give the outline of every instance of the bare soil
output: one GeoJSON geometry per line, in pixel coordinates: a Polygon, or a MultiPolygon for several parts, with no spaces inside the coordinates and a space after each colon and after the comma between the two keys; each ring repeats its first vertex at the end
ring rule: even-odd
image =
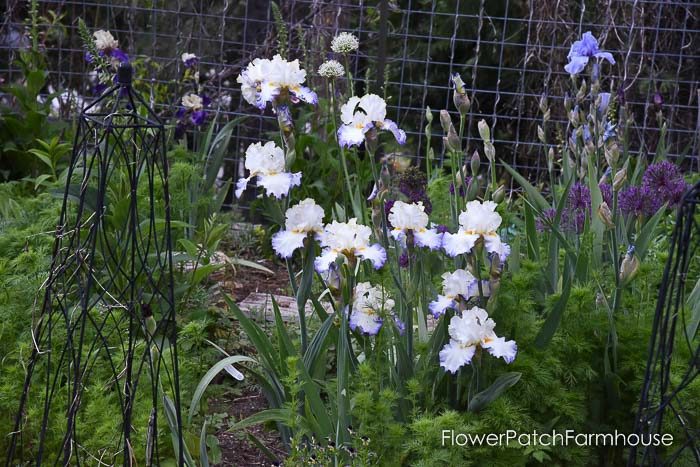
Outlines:
{"type": "MultiPolygon", "coordinates": [[[[209,399],[210,412],[229,414],[216,434],[222,453],[222,462],[218,465],[227,467],[232,466],[250,467],[278,465],[253,442],[249,438],[249,434],[258,439],[280,462],[287,456],[278,432],[271,428],[259,425],[235,432],[228,431],[227,426],[268,408],[267,400],[257,386],[249,386],[239,395],[225,396],[209,399]]],[[[230,295],[237,301],[242,301],[251,293],[264,293],[285,294],[289,288],[289,280],[286,268],[283,264],[266,260],[257,262],[272,270],[274,275],[242,266],[234,276],[228,268],[213,275],[211,279],[218,282],[222,290],[230,295]]],[[[216,305],[226,307],[223,300],[215,298],[216,305]]],[[[254,354],[256,349],[251,348],[249,353],[254,354]]]]}

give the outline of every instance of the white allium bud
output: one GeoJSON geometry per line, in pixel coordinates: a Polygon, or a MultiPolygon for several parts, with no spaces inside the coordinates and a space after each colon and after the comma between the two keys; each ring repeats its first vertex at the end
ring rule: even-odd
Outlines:
{"type": "Polygon", "coordinates": [[[358,49],[359,45],[359,41],[357,37],[350,33],[346,32],[342,32],[335,37],[332,41],[331,46],[332,51],[336,53],[345,54],[352,52],[358,49]]]}
{"type": "Polygon", "coordinates": [[[335,60],[329,60],[320,65],[318,71],[319,75],[326,78],[335,78],[340,77],[344,75],[344,68],[342,64],[335,60]]]}

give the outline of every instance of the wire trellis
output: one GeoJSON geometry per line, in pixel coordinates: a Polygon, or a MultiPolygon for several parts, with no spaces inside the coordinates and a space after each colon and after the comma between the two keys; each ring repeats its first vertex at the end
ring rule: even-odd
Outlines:
{"type": "Polygon", "coordinates": [[[698,401],[693,389],[700,380],[700,338],[697,319],[693,312],[697,313],[697,295],[700,290],[697,259],[700,246],[700,182],[686,193],[678,212],[675,229],[671,238],[670,251],[659,292],[646,369],[636,421],[635,434],[647,443],[631,447],[628,466],[637,466],[700,465],[700,421],[698,417],[698,401]],[[673,427],[676,435],[668,448],[649,442],[652,436],[660,437],[667,434],[673,427]],[[677,376],[671,377],[672,366],[677,376]]]}
{"type": "Polygon", "coordinates": [[[170,208],[164,127],[150,108],[147,115],[137,114],[137,108],[146,104],[131,88],[132,68],[127,63],[120,68],[115,85],[81,112],[59,219],[49,275],[44,287],[44,298],[33,328],[33,351],[27,367],[24,386],[9,443],[5,466],[33,459],[33,465],[133,465],[137,458],[147,465],[160,465],[168,456],[184,466],[176,334],[170,208]],[[104,417],[114,416],[114,431],[105,434],[100,449],[84,447],[84,440],[93,434],[85,432],[85,421],[93,416],[96,404],[100,406],[104,417]],[[168,426],[174,442],[166,457],[158,436],[164,425],[168,426]],[[148,420],[136,420],[132,415],[141,411],[149,414],[148,420]]]}
{"type": "MultiPolygon", "coordinates": [[[[361,47],[350,62],[354,77],[364,82],[363,89],[387,96],[389,116],[408,132],[409,140],[403,151],[421,163],[425,155],[425,107],[451,109],[449,74],[459,72],[471,90],[472,107],[466,133],[467,153],[481,148],[475,123],[483,118],[492,126],[498,157],[535,179],[546,172],[546,149],[537,137],[537,126],[541,121],[537,104],[544,93],[552,109],[551,126],[566,127],[566,115],[562,103],[571,80],[563,68],[570,45],[589,29],[618,60],[604,79],[605,86],[621,87],[634,120],[632,151],[653,158],[660,133],[652,98],[657,92],[663,97],[669,156],[683,159],[684,169],[699,170],[700,120],[698,116],[698,71],[700,67],[700,4],[694,1],[668,0],[387,0],[279,0],[292,43],[291,56],[300,59],[309,72],[311,84],[323,89],[315,70],[322,61],[330,57],[330,39],[340,31],[349,31],[359,36],[361,47]]],[[[55,88],[86,89],[86,68],[75,19],[81,16],[91,28],[109,29],[132,56],[150,63],[148,81],[157,111],[167,115],[171,107],[155,98],[155,87],[171,85],[182,72],[181,53],[192,52],[201,57],[201,73],[216,95],[229,95],[231,104],[217,107],[223,116],[253,115],[235,131],[225,176],[236,177],[240,169],[239,158],[249,144],[274,127],[274,115],[256,115],[242,99],[234,78],[253,56],[272,56],[278,40],[270,2],[242,2],[203,0],[157,0],[147,5],[124,0],[40,0],[41,10],[65,14],[64,28],[46,41],[55,88]]],[[[21,42],[26,0],[9,0],[1,35],[0,75],[11,81],[18,76],[10,61],[21,42]]],[[[443,147],[437,125],[431,143],[436,150],[443,147]]],[[[561,143],[561,133],[552,135],[553,144],[561,143]]]]}

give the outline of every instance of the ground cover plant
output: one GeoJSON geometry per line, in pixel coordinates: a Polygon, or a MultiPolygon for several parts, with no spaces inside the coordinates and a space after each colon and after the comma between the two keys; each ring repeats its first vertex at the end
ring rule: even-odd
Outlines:
{"type": "MultiPolygon", "coordinates": [[[[630,133],[638,130],[613,69],[618,58],[588,31],[570,45],[567,62],[555,65],[570,75],[570,89],[563,104],[569,121],[563,126],[552,123],[549,98],[541,96],[538,138],[547,149],[546,176],[534,183],[499,155],[494,135],[499,130],[481,119],[468,127],[473,104],[461,75],[452,74],[450,109],[425,109],[425,136],[442,135],[442,147],[427,147],[422,166],[402,154],[413,144],[404,127],[386,116],[393,90],[352,74],[348,57],[364,45],[350,32],[338,33],[323,53],[329,58],[317,70],[305,69],[281,30],[276,55],[253,57],[235,79],[251,111],[276,116],[277,132],[263,133],[245,148],[244,177],[225,181],[221,170],[232,133],[245,117],[225,121],[218,111],[228,99],[200,77],[200,58],[192,52],[181,55],[183,73],[168,89],[177,89],[177,98],[154,91],[138,73],[149,65],[130,58],[110,31],[93,29],[81,22],[86,61],[92,65],[95,95],[111,84],[119,64],[133,62],[137,75],[136,87],[174,104],[166,110],[173,238],[186,465],[214,465],[253,445],[268,461],[289,465],[622,465],[626,460],[625,446],[454,445],[454,434],[525,433],[573,430],[578,433],[628,433],[634,425],[657,297],[677,208],[696,177],[666,155],[664,105],[655,98],[659,140],[653,158],[633,151],[630,133]],[[288,276],[276,290],[293,296],[298,316],[286,320],[273,296],[270,322],[240,307],[241,296],[226,286],[226,278],[247,274],[288,276]],[[241,215],[221,211],[230,193],[264,223],[244,236],[230,228],[241,215]],[[261,392],[266,402],[240,418],[221,411],[221,400],[252,391],[261,392]],[[480,135],[477,149],[464,147],[467,132],[480,135]],[[233,446],[226,447],[224,432],[233,436],[233,446]]],[[[47,274],[71,145],[72,126],[51,117],[51,109],[82,105],[83,96],[57,93],[36,100],[45,86],[36,12],[29,20],[35,44],[21,56],[24,78],[6,89],[0,161],[7,181],[0,185],[0,356],[0,432],[11,433],[32,344],[31,327],[47,274]],[[10,136],[24,124],[23,140],[10,136]]],[[[109,402],[121,388],[96,366],[88,389],[103,396],[89,399],[84,422],[93,435],[81,441],[81,449],[111,466],[122,457],[104,441],[119,435],[119,414],[109,402]]],[[[161,425],[158,436],[163,465],[176,465],[177,443],[172,442],[172,427],[161,425]]],[[[35,438],[44,407],[39,399],[27,405],[23,437],[35,438]]],[[[148,425],[148,400],[136,400],[133,426],[148,425]]],[[[691,323],[700,316],[695,293],[680,307],[691,323]]],[[[700,379],[688,388],[691,414],[700,412],[700,379]]],[[[691,356],[680,347],[670,379],[679,377],[691,356]]],[[[669,417],[665,431],[681,439],[685,428],[669,417]]],[[[110,190],[116,210],[126,195],[117,181],[110,190]]],[[[49,435],[48,449],[61,449],[58,424],[49,435]]],[[[145,446],[135,446],[131,458],[137,463],[145,457],[145,446]]],[[[700,264],[694,257],[689,276],[696,277],[700,264]]],[[[697,324],[687,338],[698,339],[697,324]]]]}

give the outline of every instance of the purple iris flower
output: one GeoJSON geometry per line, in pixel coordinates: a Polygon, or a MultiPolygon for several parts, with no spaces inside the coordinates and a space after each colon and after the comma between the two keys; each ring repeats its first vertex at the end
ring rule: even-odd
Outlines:
{"type": "Polygon", "coordinates": [[[197,110],[199,111],[194,111],[191,116],[191,120],[194,125],[199,126],[205,123],[206,119],[206,115],[207,115],[205,110],[197,110]]]}
{"type": "Polygon", "coordinates": [[[115,49],[111,49],[107,54],[109,57],[117,60],[121,63],[127,63],[129,62],[129,58],[127,54],[120,49],[116,48],[115,49]]]}
{"type": "Polygon", "coordinates": [[[591,57],[607,60],[611,65],[616,63],[611,53],[600,51],[597,39],[593,36],[591,32],[585,32],[580,41],[575,41],[571,46],[570,51],[567,57],[570,62],[563,68],[571,75],[577,75],[584,69],[591,57]]]}
{"type": "Polygon", "coordinates": [[[184,63],[185,68],[195,68],[199,63],[199,58],[195,56],[185,60],[184,63]]]}

